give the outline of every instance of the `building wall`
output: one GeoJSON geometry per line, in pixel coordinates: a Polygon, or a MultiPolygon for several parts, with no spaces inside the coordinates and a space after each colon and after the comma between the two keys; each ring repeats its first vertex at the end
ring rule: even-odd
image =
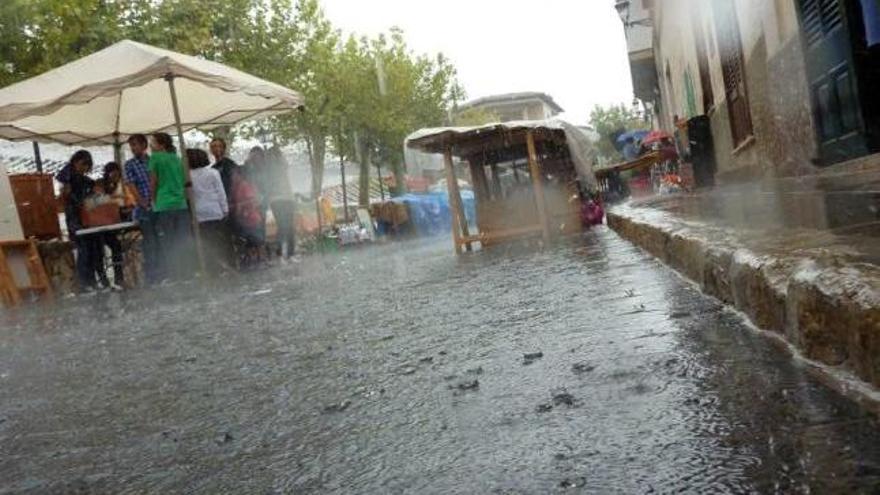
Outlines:
{"type": "Polygon", "coordinates": [[[502,122],[506,122],[516,120],[542,120],[550,118],[554,115],[553,111],[546,103],[536,100],[519,103],[496,105],[486,105],[484,108],[496,114],[502,122]]]}
{"type": "MultiPolygon", "coordinates": [[[[652,31],[649,27],[634,25],[635,26],[625,27],[625,32],[627,39],[627,44],[629,53],[634,53],[652,49],[653,41],[652,31]]],[[[650,17],[650,12],[644,8],[642,0],[632,0],[629,5],[629,22],[639,21],[650,17]]]]}
{"type": "Polygon", "coordinates": [[[792,175],[813,169],[810,160],[816,156],[816,144],[798,20],[793,0],[735,0],[743,48],[745,77],[752,119],[754,138],[735,149],[731,132],[720,57],[711,2],[700,0],[665,0],[656,3],[654,14],[655,26],[655,55],[661,92],[660,125],[667,131],[674,130],[674,117],[687,118],[704,113],[710,116],[718,165],[718,177],[721,182],[736,182],[769,175],[792,175]],[[701,23],[705,34],[714,102],[714,107],[704,108],[698,65],[694,27],[695,22],[701,23]]]}

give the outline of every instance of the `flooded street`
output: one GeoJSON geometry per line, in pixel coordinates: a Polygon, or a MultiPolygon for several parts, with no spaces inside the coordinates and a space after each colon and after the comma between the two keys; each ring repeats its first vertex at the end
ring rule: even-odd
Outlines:
{"type": "Polygon", "coordinates": [[[300,264],[232,278],[210,288],[194,284],[158,290],[66,300],[58,309],[0,314],[0,493],[544,493],[548,492],[643,493],[686,491],[710,493],[875,493],[880,483],[880,431],[876,419],[820,384],[797,362],[664,266],[604,228],[563,246],[543,251],[500,251],[455,258],[450,240],[416,241],[306,259],[300,264]]]}

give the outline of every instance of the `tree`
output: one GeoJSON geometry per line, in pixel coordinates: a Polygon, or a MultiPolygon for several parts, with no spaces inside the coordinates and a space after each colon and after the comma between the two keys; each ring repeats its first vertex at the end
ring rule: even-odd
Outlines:
{"type": "Polygon", "coordinates": [[[122,2],[104,0],[5,0],[0,8],[0,51],[4,65],[0,82],[2,86],[36,75],[100,49],[122,38],[124,28],[115,20],[122,16],[122,2]]]}
{"type": "Polygon", "coordinates": [[[0,85],[7,85],[72,61],[125,38],[218,61],[301,92],[306,100],[306,110],[297,114],[278,117],[257,126],[241,126],[242,134],[268,131],[278,145],[301,140],[309,151],[313,196],[321,193],[324,163],[328,145],[341,157],[355,158],[361,165],[362,203],[368,199],[371,162],[391,165],[400,192],[404,183],[403,140],[411,132],[421,127],[442,125],[447,119],[449,109],[464,96],[453,65],[443,56],[413,55],[399,28],[373,38],[351,36],[345,40],[325,16],[318,0],[5,0],[0,3],[0,85]]]}
{"type": "Polygon", "coordinates": [[[610,160],[617,160],[623,157],[615,146],[615,140],[620,133],[631,130],[648,129],[648,125],[642,118],[638,112],[620,104],[606,107],[596,105],[591,112],[590,119],[590,125],[600,136],[597,148],[600,155],[610,160]]]}
{"type": "Polygon", "coordinates": [[[380,36],[373,42],[374,56],[378,58],[382,74],[377,74],[385,90],[380,98],[380,104],[375,120],[376,157],[380,162],[389,164],[394,174],[397,194],[405,189],[404,175],[405,169],[403,143],[407,135],[422,127],[442,126],[456,98],[463,97],[463,91],[456,79],[456,69],[442,53],[432,57],[424,55],[414,56],[406,45],[402,30],[393,28],[388,37],[380,36]]]}

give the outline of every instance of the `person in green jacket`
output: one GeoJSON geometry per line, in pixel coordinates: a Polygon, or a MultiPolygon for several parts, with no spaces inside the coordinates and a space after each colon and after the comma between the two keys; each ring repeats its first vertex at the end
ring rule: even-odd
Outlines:
{"type": "Polygon", "coordinates": [[[149,158],[148,167],[153,198],[153,211],[156,217],[156,224],[159,234],[159,280],[171,278],[185,278],[192,273],[194,251],[192,237],[190,215],[186,194],[187,180],[184,168],[180,158],[176,153],[171,136],[166,133],[152,134],[150,143],[152,152],[149,158]]]}

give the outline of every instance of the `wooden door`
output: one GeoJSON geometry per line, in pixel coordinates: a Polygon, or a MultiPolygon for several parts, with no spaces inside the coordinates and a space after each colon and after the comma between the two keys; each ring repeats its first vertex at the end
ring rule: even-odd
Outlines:
{"type": "Polygon", "coordinates": [[[714,2],[714,18],[716,29],[716,34],[730,122],[731,133],[735,147],[741,146],[753,136],[753,126],[745,73],[745,60],[743,49],[738,16],[734,0],[719,0],[714,2]]]}
{"type": "Polygon", "coordinates": [[[808,80],[822,163],[828,165],[868,154],[865,130],[854,67],[852,44],[847,21],[847,11],[843,0],[797,0],[803,35],[808,80]]]}

